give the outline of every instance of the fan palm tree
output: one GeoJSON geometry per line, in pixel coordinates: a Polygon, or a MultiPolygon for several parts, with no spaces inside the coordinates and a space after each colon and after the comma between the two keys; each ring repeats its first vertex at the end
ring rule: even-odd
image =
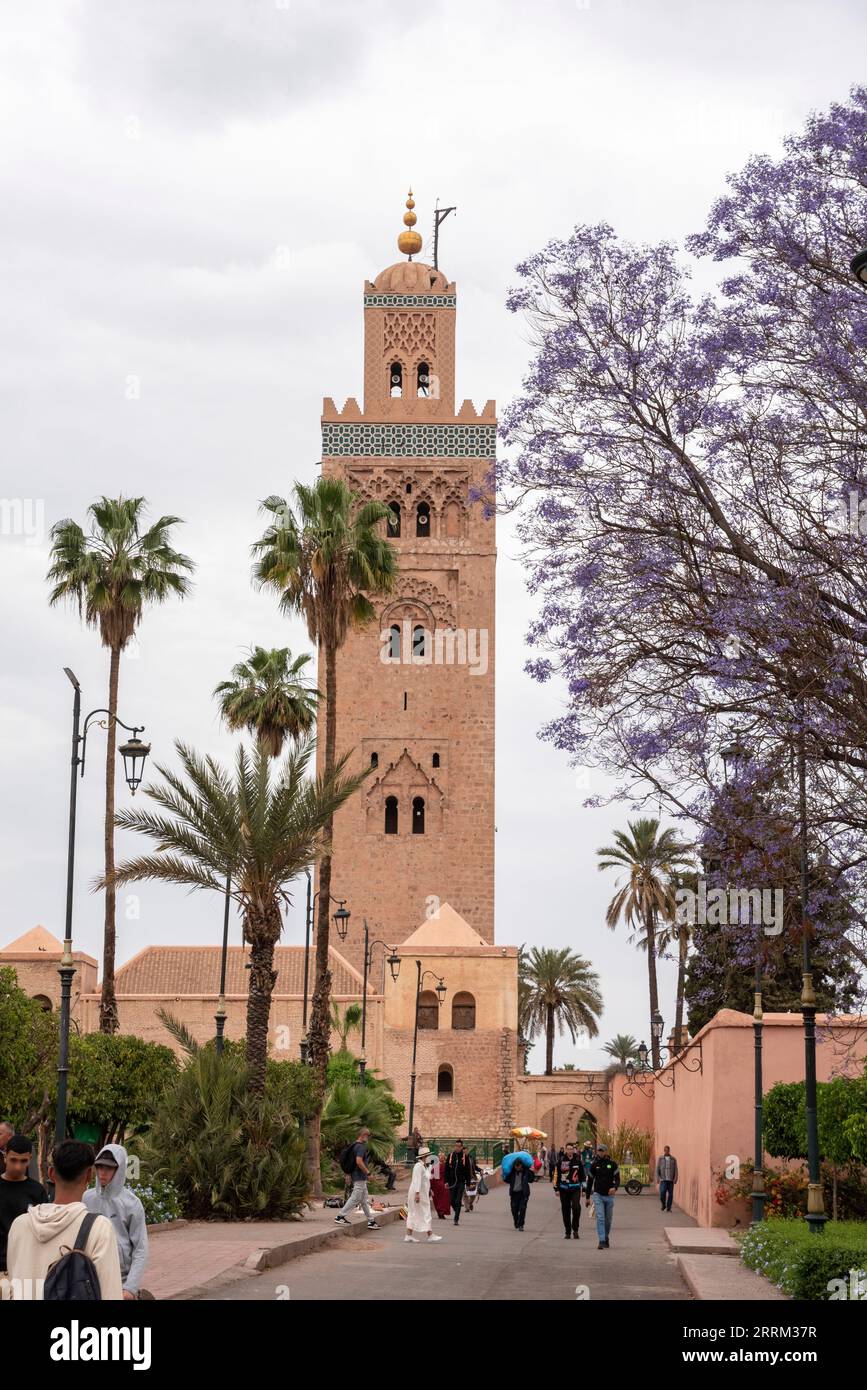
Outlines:
{"type": "Polygon", "coordinates": [[[287,736],[296,740],[315,726],[318,691],[305,677],[305,670],[312,659],[308,653],[293,659],[289,648],[267,649],[257,646],[252,649],[249,659],[233,666],[231,679],[220,683],[213,692],[219,703],[221,716],[231,731],[247,730],[258,738],[272,758],[280,757],[287,736]]]}
{"type": "Polygon", "coordinates": [[[210,758],[203,759],[182,743],[175,744],[185,776],[158,766],[164,784],[147,786],[146,793],[165,813],[128,809],[117,815],[118,827],[148,836],[157,842],[155,853],[121,863],[114,872],[117,883],[154,880],[230,894],[242,915],[244,940],[250,947],[250,974],[246,1027],[246,1053],[254,1093],[264,1091],[271,995],[276,978],[272,957],[281,931],[281,908],[290,902],[289,884],[317,856],[335,812],[360,785],[363,777],[346,775],[347,758],[339,759],[330,773],[314,779],[307,775],[315,741],[306,738],[292,748],[281,766],[272,775],[270,758],[261,743],[251,753],[242,745],[237,751],[234,776],[210,758]],[[230,888],[226,884],[227,865],[231,876],[230,888]]]}
{"type": "Polygon", "coordinates": [[[603,1051],[623,1066],[637,1055],[638,1040],[631,1035],[618,1034],[605,1044],[603,1051]]]}
{"type": "Polygon", "coordinates": [[[335,1001],[331,1007],[331,1027],[338,1035],[340,1039],[340,1051],[348,1051],[348,1037],[349,1033],[358,1029],[362,1018],[362,1006],[358,1003],[350,1003],[341,1011],[335,1001]]]}
{"type": "MultiPolygon", "coordinates": [[[[656,932],[659,919],[670,920],[675,915],[670,880],[676,869],[689,863],[689,847],[679,841],[673,828],[660,832],[660,821],[655,818],[642,818],[628,824],[628,832],[614,831],[615,845],[597,850],[599,871],[615,868],[627,870],[627,882],[619,887],[606,911],[606,923],[613,931],[622,919],[639,927],[642,943],[647,953],[651,1019],[658,1010],[657,953],[656,932]]],[[[651,1032],[653,1068],[660,1066],[659,1041],[651,1032]]]]}
{"type": "Polygon", "coordinates": [[[519,956],[519,1025],[522,1035],[530,1039],[543,1032],[546,1039],[546,1075],[553,1074],[553,1053],[555,1029],[561,1036],[567,1029],[574,1044],[581,1030],[590,1038],[598,1035],[598,1017],[603,1009],[598,977],[587,960],[568,949],[533,948],[528,952],[522,947],[519,956]]]}
{"type": "Polygon", "coordinates": [[[48,602],[53,605],[63,600],[74,602],[87,624],[99,630],[103,645],[110,650],[104,820],[105,894],[103,963],[99,1027],[102,1032],[114,1033],[119,1026],[115,990],[116,906],[114,867],[115,758],[120,656],[132,638],[147,605],[162,603],[171,596],[182,597],[187,593],[194,562],[171,547],[170,532],[181,518],[164,515],[147,529],[143,529],[145,498],[102,498],[88,508],[88,531],[69,518],[54,524],[47,580],[53,585],[48,602]]]}
{"type": "MultiPolygon", "coordinates": [[[[282,611],[304,616],[311,641],[317,643],[320,672],[325,669],[325,709],[324,772],[327,777],[336,764],[337,653],[351,628],[364,626],[376,616],[371,596],[391,592],[397,569],[396,553],[379,525],[390,516],[386,506],[376,501],[359,504],[356,496],[341,479],[320,477],[314,486],[295,485],[293,510],[284,499],[271,495],[261,506],[274,519],[254,548],[254,582],[278,590],[282,611]]],[[[321,1194],[320,1161],[320,1130],[330,1038],[330,972],[328,968],[333,820],[324,826],[324,844],[319,866],[319,895],[316,929],[315,979],[308,1038],[318,1103],[308,1128],[310,1174],[316,1196],[321,1194]]]]}

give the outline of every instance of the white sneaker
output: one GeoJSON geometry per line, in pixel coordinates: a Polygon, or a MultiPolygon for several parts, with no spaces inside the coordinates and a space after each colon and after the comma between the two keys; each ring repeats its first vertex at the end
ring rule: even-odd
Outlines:
{"type": "Polygon", "coordinates": [[[438,1235],[431,1235],[428,1239],[428,1243],[438,1242],[442,1240],[442,1237],[438,1235]]]}
{"type": "Polygon", "coordinates": [[[419,1243],[418,1239],[411,1235],[407,1234],[404,1238],[404,1243],[419,1243]]]}

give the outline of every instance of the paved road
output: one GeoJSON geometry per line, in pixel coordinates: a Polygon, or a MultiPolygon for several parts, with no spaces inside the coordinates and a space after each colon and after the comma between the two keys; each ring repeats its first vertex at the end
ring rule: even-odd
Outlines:
{"type": "Polygon", "coordinates": [[[308,1255],[211,1294],[207,1301],[290,1300],[448,1300],[452,1299],[575,1300],[577,1285],[587,1285],[591,1300],[685,1300],[690,1297],[663,1237],[663,1225],[694,1226],[693,1220],[676,1211],[663,1217],[654,1191],[635,1198],[623,1193],[617,1195],[610,1251],[598,1251],[593,1214],[582,1207],[580,1241],[564,1240],[559,1203],[547,1183],[534,1185],[524,1233],[513,1230],[506,1191],[496,1186],[472,1214],[464,1213],[457,1229],[451,1221],[435,1221],[435,1230],[444,1240],[431,1245],[404,1244],[405,1227],[400,1223],[337,1244],[336,1248],[308,1255]]]}

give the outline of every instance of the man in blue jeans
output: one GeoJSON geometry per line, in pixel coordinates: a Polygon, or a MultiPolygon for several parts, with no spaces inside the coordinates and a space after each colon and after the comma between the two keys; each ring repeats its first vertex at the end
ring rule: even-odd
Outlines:
{"type": "Polygon", "coordinates": [[[659,1186],[659,1193],[662,1212],[670,1212],[672,1208],[674,1186],[678,1179],[678,1167],[676,1158],[671,1154],[670,1147],[666,1145],[662,1156],[658,1158],[656,1168],[656,1179],[659,1186]]]}
{"type": "Polygon", "coordinates": [[[606,1144],[598,1144],[597,1149],[597,1156],[590,1168],[586,1186],[586,1203],[589,1208],[592,1199],[595,1208],[598,1240],[598,1249],[610,1249],[610,1231],[612,1222],[614,1205],[614,1196],[619,1186],[620,1176],[617,1162],[609,1156],[606,1144]]]}

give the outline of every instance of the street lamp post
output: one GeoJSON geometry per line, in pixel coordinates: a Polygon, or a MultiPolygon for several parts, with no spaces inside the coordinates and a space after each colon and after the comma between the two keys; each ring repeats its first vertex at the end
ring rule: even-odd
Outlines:
{"type": "MultiPolygon", "coordinates": [[[[124,762],[125,778],[133,796],[140,783],[145,761],[150,748],[137,737],[145,726],[129,726],[106,709],[95,709],[88,714],[81,729],[81,690],[78,680],[70,668],[62,668],[74,689],[67,864],[67,882],[64,944],[59,971],[61,979],[61,995],[57,1101],[55,1117],[55,1140],[60,1141],[65,1137],[68,1087],[68,1064],[72,981],[75,971],[72,954],[72,933],[74,878],[74,864],[78,776],[84,776],[87,734],[91,723],[98,715],[106,716],[132,735],[118,750],[124,762]]],[[[108,727],[103,719],[101,727],[108,727]]]]}
{"type": "MultiPolygon", "coordinates": [[[[753,1027],[754,1035],[754,1162],[751,1197],[752,1201],[752,1227],[761,1224],[765,1216],[765,1204],[767,1197],[764,1180],[763,1119],[763,1015],[762,992],[762,927],[760,919],[756,924],[753,1027]]],[[[739,735],[736,731],[732,743],[721,749],[726,786],[729,786],[728,766],[732,764],[732,781],[736,782],[741,765],[749,756],[749,752],[741,742],[739,735]]]]}
{"type": "Polygon", "coordinates": [[[223,934],[222,939],[219,1001],[215,1017],[216,1025],[215,1048],[217,1055],[221,1057],[223,1050],[223,1036],[226,1018],[225,999],[225,993],[230,902],[231,873],[227,871],[225,893],[223,934]]]}
{"type": "Polygon", "coordinates": [[[390,953],[386,958],[390,968],[392,980],[396,982],[399,975],[401,960],[397,954],[396,947],[389,947],[386,942],[379,939],[370,942],[367,918],[364,922],[363,990],[362,995],[361,1053],[359,1063],[359,1077],[363,1085],[366,1071],[366,1012],[368,979],[372,951],[375,946],[382,945],[384,949],[390,953]]]}
{"type": "Polygon", "coordinates": [[[820,1166],[817,1115],[816,1043],[815,1033],[816,1001],[813,983],[807,903],[808,889],[806,770],[804,707],[802,703],[798,745],[801,906],[802,922],[802,968],[803,982],[801,1000],[804,1024],[805,1064],[805,1100],[809,1180],[806,1219],[812,1234],[822,1234],[827,1217],[824,1211],[820,1166]]]}
{"type": "MultiPolygon", "coordinates": [[[[320,897],[321,889],[312,895],[312,880],[310,870],[304,869],[307,876],[307,890],[303,995],[303,1008],[302,1023],[303,1035],[300,1045],[300,1057],[302,1062],[308,1062],[309,1046],[307,1035],[308,995],[309,981],[309,958],[310,940],[313,928],[313,919],[316,901],[320,897]]],[[[329,901],[339,903],[338,909],[332,916],[341,942],[346,939],[351,912],[345,907],[345,899],[340,899],[329,893],[329,901]]]]}
{"type": "Polygon", "coordinates": [[[446,987],[442,977],[438,977],[433,971],[422,971],[422,964],[421,960],[416,960],[417,972],[417,981],[415,1002],[413,1044],[410,1097],[407,1135],[412,1135],[413,1129],[415,1094],[419,1003],[423,979],[429,975],[438,981],[435,987],[438,998],[438,1004],[441,1008],[446,992],[446,987]]]}

